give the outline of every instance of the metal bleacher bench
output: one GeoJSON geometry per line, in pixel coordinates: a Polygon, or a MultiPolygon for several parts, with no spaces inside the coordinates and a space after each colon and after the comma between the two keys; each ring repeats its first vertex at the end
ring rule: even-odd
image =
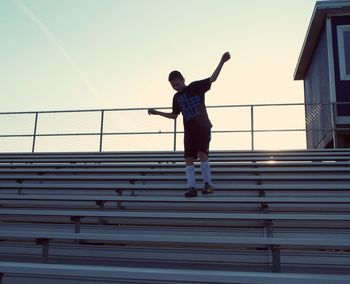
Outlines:
{"type": "Polygon", "coordinates": [[[0,262],[0,283],[2,283],[2,278],[8,274],[18,274],[61,277],[60,276],[70,277],[91,278],[99,279],[100,281],[113,279],[113,283],[117,284],[132,283],[182,283],[231,284],[235,283],[258,284],[298,284],[302,283],[315,284],[348,284],[350,281],[350,276],[344,275],[311,274],[293,273],[283,273],[247,272],[215,271],[208,270],[178,269],[145,268],[129,267],[118,267],[79,265],[51,264],[11,262],[0,262]]]}
{"type": "MultiPolygon", "coordinates": [[[[72,190],[76,189],[87,190],[104,190],[102,189],[111,190],[115,190],[119,191],[126,190],[180,190],[181,192],[185,189],[183,184],[133,184],[129,184],[89,183],[74,183],[70,184],[66,183],[58,183],[52,184],[46,183],[38,184],[4,183],[0,183],[0,189],[63,189],[72,190]]],[[[313,191],[332,190],[348,191],[350,188],[350,183],[334,184],[330,185],[321,183],[321,184],[266,184],[259,185],[253,184],[220,184],[215,186],[215,190],[256,190],[309,190],[313,191]]]]}
{"type": "MultiPolygon", "coordinates": [[[[146,181],[170,181],[186,180],[184,176],[179,177],[170,175],[151,175],[147,176],[141,175],[112,175],[104,176],[94,175],[84,176],[60,175],[41,176],[28,174],[27,176],[23,174],[19,177],[16,175],[9,175],[4,176],[0,176],[0,181],[9,180],[14,180],[19,179],[22,181],[26,180],[57,181],[77,181],[81,180],[88,181],[107,181],[111,182],[126,181],[146,181]]],[[[285,175],[279,174],[281,175],[269,176],[248,176],[244,175],[240,176],[238,175],[219,177],[215,177],[215,181],[295,181],[350,181],[350,175],[337,175],[325,174],[318,176],[294,175],[296,176],[285,175]]]]}
{"type": "Polygon", "coordinates": [[[84,217],[100,217],[117,218],[123,225],[123,220],[134,219],[139,219],[156,220],[163,219],[170,223],[173,220],[199,220],[203,222],[223,220],[261,220],[265,221],[278,220],[282,221],[291,220],[303,221],[308,220],[315,221],[346,222],[350,222],[350,214],[283,214],[261,213],[254,214],[234,213],[206,213],[170,212],[110,211],[56,210],[32,210],[0,209],[0,216],[59,216],[67,217],[76,222],[75,229],[75,233],[37,233],[25,232],[21,233],[15,232],[0,232],[0,238],[32,238],[41,241],[43,245],[43,259],[47,262],[49,239],[96,240],[148,243],[151,242],[158,244],[166,243],[195,244],[199,244],[208,246],[215,245],[225,246],[240,245],[264,245],[270,247],[273,258],[273,271],[277,272],[281,270],[280,265],[280,246],[314,247],[319,249],[325,247],[334,249],[339,247],[343,249],[349,250],[350,246],[350,241],[347,239],[326,239],[318,238],[307,239],[285,238],[267,238],[269,237],[255,238],[219,237],[214,236],[208,237],[203,237],[177,236],[174,234],[167,236],[148,235],[141,230],[138,234],[130,235],[90,234],[80,233],[80,220],[84,217]]]}
{"type": "MultiPolygon", "coordinates": [[[[160,151],[156,152],[51,153],[0,153],[0,254],[8,261],[0,261],[0,284],[13,275],[48,277],[73,277],[110,283],[183,283],[212,284],[216,283],[287,284],[305,283],[318,284],[350,284],[350,274],[347,270],[350,248],[350,150],[330,150],[250,151],[213,151],[210,155],[216,194],[189,199],[183,197],[185,181],[183,152],[160,151]],[[152,268],[147,262],[152,257],[142,258],[143,251],[131,258],[128,267],[118,255],[123,248],[136,251],[141,248],[151,251],[155,249],[163,250],[169,265],[152,268]],[[180,266],[182,254],[191,249],[201,251],[202,255],[187,261],[194,263],[192,267],[180,266]],[[95,265],[67,264],[90,256],[90,247],[98,251],[99,255],[88,260],[95,265]],[[98,257],[111,247],[114,251],[111,258],[115,263],[101,262],[98,257]],[[254,271],[238,271],[245,263],[250,264],[254,271]],[[224,261],[219,258],[225,253],[238,255],[224,261]],[[212,270],[202,266],[202,262],[217,264],[212,270]],[[74,252],[84,251],[80,259],[74,257],[74,252]],[[21,248],[27,249],[28,253],[23,259],[21,248]],[[236,265],[237,271],[230,271],[228,265],[236,265]],[[209,252],[215,252],[217,258],[213,261],[209,252]],[[200,257],[206,253],[210,256],[203,261],[200,257]],[[267,268],[274,273],[257,271],[267,268]],[[316,267],[320,263],[329,270],[316,267]],[[225,262],[225,270],[219,266],[225,262]],[[271,204],[267,210],[264,204],[271,204]],[[242,254],[247,260],[240,260],[242,254]],[[310,274],[299,272],[312,271],[310,274]]],[[[160,257],[154,259],[157,264],[164,260],[160,257]]]]}
{"type": "Polygon", "coordinates": [[[98,217],[121,218],[146,218],[165,219],[169,220],[174,219],[184,219],[215,220],[298,220],[333,221],[350,221],[350,214],[332,214],[322,213],[318,214],[302,213],[304,214],[296,213],[230,213],[196,212],[192,213],[184,212],[154,212],[144,211],[146,212],[138,211],[110,211],[76,210],[58,210],[12,209],[0,209],[0,216],[10,215],[11,216],[55,216],[78,217],[82,218],[85,217],[98,217]]]}
{"type": "MultiPolygon", "coordinates": [[[[20,163],[100,163],[104,162],[121,163],[136,163],[145,162],[160,163],[183,162],[183,152],[177,151],[161,151],[157,152],[106,152],[74,153],[2,153],[0,157],[0,163],[9,163],[13,164],[20,163]]],[[[271,151],[212,151],[210,155],[213,162],[243,162],[280,161],[322,161],[326,160],[337,161],[350,161],[350,153],[346,149],[332,150],[301,150],[279,151],[275,152],[271,151]]]]}
{"type": "Polygon", "coordinates": [[[239,203],[281,203],[288,204],[286,203],[311,204],[350,204],[350,197],[314,197],[306,196],[308,197],[281,196],[259,197],[248,197],[250,196],[242,197],[239,196],[235,197],[217,197],[213,196],[207,197],[188,198],[168,196],[132,196],[100,195],[69,195],[47,194],[2,194],[0,197],[0,202],[8,200],[15,201],[92,201],[98,204],[109,202],[126,202],[145,203],[149,202],[156,203],[180,203],[184,204],[193,203],[215,203],[213,204],[228,203],[232,204],[239,203]]]}
{"type": "Polygon", "coordinates": [[[223,247],[227,248],[238,247],[249,247],[253,248],[260,247],[266,247],[271,251],[272,259],[272,268],[273,272],[281,272],[280,250],[284,248],[306,248],[315,250],[326,249],[337,249],[350,250],[350,239],[344,239],[301,238],[263,237],[236,237],[219,235],[215,232],[201,236],[197,234],[192,235],[188,234],[183,234],[171,231],[160,234],[156,232],[147,232],[147,230],[142,229],[131,232],[129,231],[124,232],[121,230],[117,233],[79,233],[57,232],[46,232],[10,231],[0,231],[0,239],[5,240],[23,240],[34,239],[38,245],[42,245],[42,262],[47,263],[49,259],[49,245],[52,240],[86,241],[111,242],[121,244],[135,244],[163,246],[185,246],[207,248],[223,247]]]}

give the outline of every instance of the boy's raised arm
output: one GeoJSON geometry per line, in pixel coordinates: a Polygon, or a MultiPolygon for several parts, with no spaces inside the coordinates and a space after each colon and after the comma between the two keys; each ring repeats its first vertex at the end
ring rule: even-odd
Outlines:
{"type": "Polygon", "coordinates": [[[218,77],[225,62],[226,62],[231,59],[229,51],[223,54],[221,59],[217,67],[210,78],[210,82],[212,83],[216,81],[218,77]]]}
{"type": "Polygon", "coordinates": [[[148,114],[151,115],[158,115],[162,116],[166,118],[172,119],[176,119],[178,115],[178,114],[168,112],[164,112],[156,110],[156,109],[151,108],[149,109],[148,110],[148,114]]]}

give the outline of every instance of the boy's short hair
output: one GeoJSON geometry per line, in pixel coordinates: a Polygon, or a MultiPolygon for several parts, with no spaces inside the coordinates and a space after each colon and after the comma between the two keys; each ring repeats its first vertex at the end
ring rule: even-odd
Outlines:
{"type": "Polygon", "coordinates": [[[176,70],[175,70],[171,72],[170,73],[168,77],[168,80],[171,81],[175,80],[176,79],[184,79],[184,78],[180,72],[176,70]]]}

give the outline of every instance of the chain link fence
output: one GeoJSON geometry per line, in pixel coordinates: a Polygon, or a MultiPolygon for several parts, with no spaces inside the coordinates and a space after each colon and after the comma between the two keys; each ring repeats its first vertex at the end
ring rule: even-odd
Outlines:
{"type": "MultiPolygon", "coordinates": [[[[129,109],[111,109],[89,110],[0,113],[0,152],[64,152],[87,151],[142,151],[183,150],[183,126],[180,116],[176,121],[157,116],[149,116],[146,108],[131,108],[129,109]]],[[[261,150],[280,149],[296,149],[315,148],[326,145],[326,141],[335,139],[340,131],[347,132],[350,121],[350,116],[337,116],[337,105],[324,105],[320,104],[310,105],[297,103],[293,104],[228,105],[222,106],[208,106],[208,113],[213,125],[211,146],[211,150],[244,150],[257,149],[261,150]]],[[[172,111],[168,108],[157,108],[166,111],[172,111]]],[[[344,114],[344,105],[341,112],[344,114]]]]}

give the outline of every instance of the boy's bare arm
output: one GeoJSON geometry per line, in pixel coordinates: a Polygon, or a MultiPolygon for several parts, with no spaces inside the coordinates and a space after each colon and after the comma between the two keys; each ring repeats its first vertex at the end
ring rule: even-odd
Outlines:
{"type": "Polygon", "coordinates": [[[172,119],[176,119],[178,115],[179,114],[165,112],[159,111],[158,111],[155,109],[148,109],[148,114],[151,115],[158,115],[162,116],[166,118],[172,119]]]}
{"type": "Polygon", "coordinates": [[[210,78],[210,82],[212,83],[216,81],[218,77],[225,62],[226,62],[231,59],[229,51],[223,54],[221,59],[217,67],[210,78]]]}

